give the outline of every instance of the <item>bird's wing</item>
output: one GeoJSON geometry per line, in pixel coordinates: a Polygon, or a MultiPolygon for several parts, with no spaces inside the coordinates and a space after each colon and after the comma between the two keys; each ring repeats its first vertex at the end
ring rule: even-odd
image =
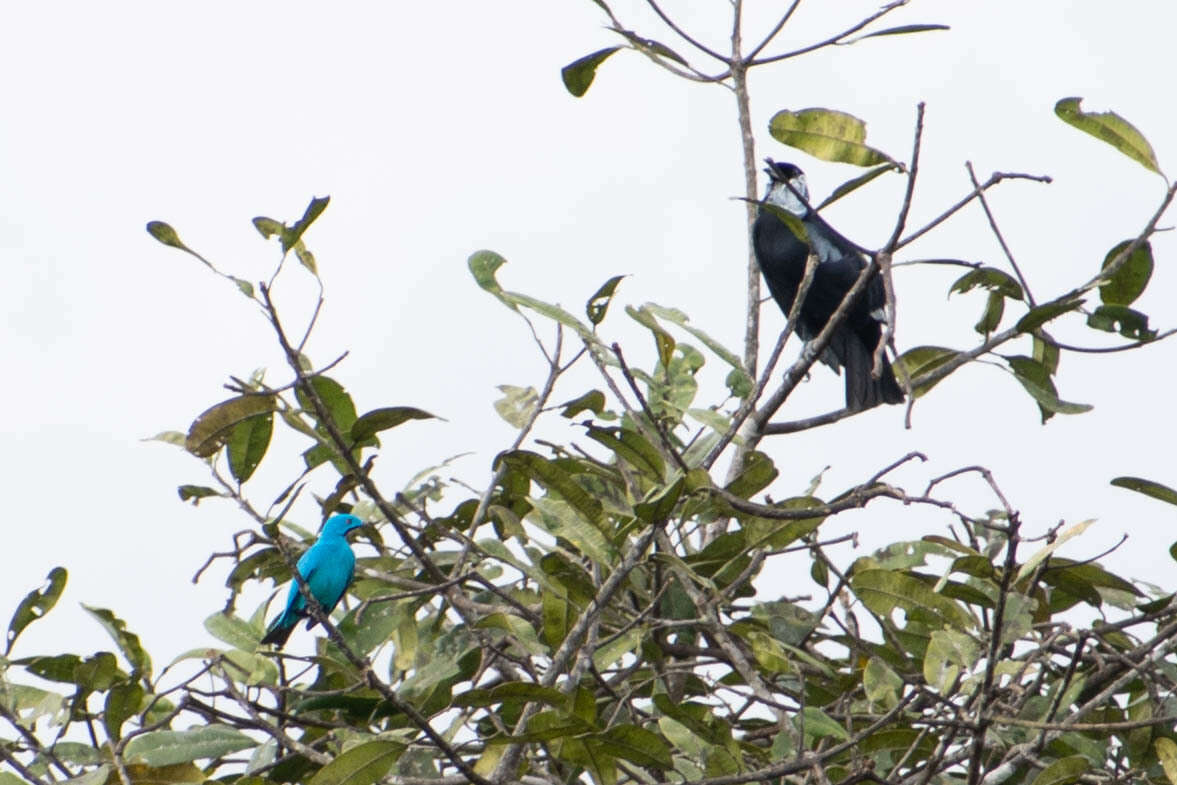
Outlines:
{"type": "MultiPolygon", "coordinates": [[[[304,552],[298,561],[296,567],[298,572],[306,582],[312,594],[318,598],[318,594],[315,590],[315,583],[323,562],[323,554],[317,543],[304,552]]],[[[298,581],[292,578],[290,592],[286,608],[300,615],[305,615],[307,604],[300,590],[298,581]]]]}
{"type": "Polygon", "coordinates": [[[340,542],[322,550],[316,561],[314,575],[308,578],[308,584],[313,595],[327,613],[333,610],[342,597],[354,573],[354,556],[346,542],[340,542]]]}

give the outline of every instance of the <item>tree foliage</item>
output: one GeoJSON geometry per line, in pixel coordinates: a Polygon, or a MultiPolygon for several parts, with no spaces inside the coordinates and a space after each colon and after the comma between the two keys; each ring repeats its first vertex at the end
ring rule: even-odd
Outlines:
{"type": "MultiPolygon", "coordinates": [[[[228,603],[203,623],[223,647],[195,649],[159,672],[139,639],[110,609],[86,608],[111,637],[113,651],[32,656],[18,650],[21,632],[53,610],[68,581],[60,566],[15,607],[0,668],[0,755],[15,775],[0,771],[0,782],[148,783],[222,781],[250,785],[269,783],[624,783],[1047,783],[1132,781],[1177,783],[1177,613],[1170,593],[1112,574],[1097,562],[1059,557],[1060,546],[1082,535],[1089,521],[1030,532],[987,468],[943,471],[920,489],[900,487],[891,477],[923,455],[878,455],[878,471],[850,487],[828,490],[817,481],[770,498],[777,438],[854,414],[841,410],[805,420],[774,420],[829,338],[829,327],[782,374],[777,366],[789,327],[762,364],[755,329],[741,352],[723,346],[679,310],[652,303],[618,305],[622,277],[611,277],[585,298],[584,316],[500,284],[505,258],[486,249],[468,257],[474,283],[526,321],[549,369],[532,387],[504,385],[495,409],[518,433],[492,461],[492,479],[480,492],[427,468],[394,492],[378,485],[371,470],[382,449],[404,443],[403,425],[435,417],[415,402],[394,401],[365,411],[347,390],[344,362],[317,365],[303,353],[322,303],[320,266],[304,240],[329,203],[322,197],[291,223],[255,217],[257,231],[279,241],[280,258],[269,281],[251,282],[223,272],[158,220],[146,227],[155,240],[194,256],[261,310],[286,361],[283,383],[231,378],[232,397],[208,407],[186,430],[157,436],[204,461],[210,484],[180,486],[182,501],[229,500],[249,522],[228,554],[228,603]],[[237,609],[243,587],[287,581],[315,526],[291,513],[306,495],[322,517],[345,510],[365,519],[357,577],[340,612],[327,620],[309,658],[260,648],[267,607],[237,609]],[[848,561],[827,523],[850,510],[892,521],[916,506],[935,510],[944,528],[848,561]],[[249,485],[278,431],[300,438],[304,468],[271,503],[261,504],[249,485]],[[278,275],[311,275],[321,286],[313,318],[296,328],[281,316],[272,288],[278,275]],[[657,356],[650,367],[633,366],[606,331],[625,316],[649,333],[657,356]],[[989,509],[963,510],[948,491],[967,481],[988,490],[989,509]],[[796,596],[765,596],[756,579],[783,571],[795,576],[796,596]],[[701,402],[699,380],[719,367],[729,397],[701,402]],[[532,437],[540,417],[566,423],[562,444],[532,437]],[[569,382],[571,367],[588,364],[599,381],[588,389],[569,382]]],[[[970,264],[948,293],[985,295],[974,347],[912,346],[896,360],[912,404],[966,363],[994,359],[1018,381],[1047,418],[1090,408],[1062,399],[1053,381],[1064,346],[1047,331],[1062,319],[1121,334],[1132,348],[1167,338],[1131,307],[1149,284],[1153,261],[1149,239],[1176,191],[1168,186],[1157,211],[1063,292],[1039,300],[1011,255],[1006,266],[970,264]]],[[[969,203],[979,202],[1001,238],[984,194],[1004,181],[1046,178],[997,172],[922,228],[906,226],[918,171],[923,112],[920,108],[909,161],[866,146],[863,121],[837,110],[781,108],[770,122],[771,137],[818,157],[871,167],[835,190],[828,203],[893,172],[908,178],[892,235],[866,268],[889,276],[895,255],[969,203]]],[[[781,25],[748,52],[715,53],[666,20],[699,57],[720,61],[724,72],[710,75],[664,44],[636,34],[598,0],[620,42],[572,62],[562,72],[570,94],[583,96],[610,55],[632,49],[685,78],[730,85],[747,117],[746,71],[836,43],[940,30],[941,24],[876,27],[892,6],[805,50],[764,55],[781,25]]],[[[1143,134],[1115,113],[1084,113],[1070,97],[1056,106],[1058,116],[1160,174],[1156,156],[1143,134]]],[[[1113,483],[1174,505],[1177,492],[1149,479],[1120,476],[1113,483]]]]}

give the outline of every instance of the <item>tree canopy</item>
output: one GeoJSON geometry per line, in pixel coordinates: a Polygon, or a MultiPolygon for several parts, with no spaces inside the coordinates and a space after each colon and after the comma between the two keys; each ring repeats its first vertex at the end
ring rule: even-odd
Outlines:
{"type": "MultiPolygon", "coordinates": [[[[382,450],[404,450],[436,424],[428,401],[398,399],[362,405],[348,392],[346,347],[330,358],[308,356],[333,261],[317,259],[309,246],[330,199],[321,196],[296,219],[253,218],[277,260],[267,281],[245,280],[163,220],[146,224],[152,238],[197,260],[261,314],[286,366],[227,381],[228,396],[196,415],[188,429],[156,436],[199,459],[209,478],[177,489],[181,502],[235,504],[244,526],[205,566],[227,565],[226,604],[203,621],[223,647],[193,649],[162,669],[114,611],[85,608],[110,635],[114,650],[40,655],[22,651],[20,635],[51,612],[67,585],[67,568],[57,567],[15,607],[0,668],[0,783],[288,782],[415,785],[595,783],[974,783],[1167,782],[1177,785],[1177,611],[1171,590],[1115,574],[1098,561],[1058,555],[1091,521],[1032,529],[987,466],[945,468],[914,488],[894,477],[926,456],[871,447],[876,469],[848,487],[776,487],[782,441],[858,414],[842,408],[803,418],[791,416],[789,399],[828,344],[838,316],[791,361],[783,361],[793,325],[761,344],[759,272],[749,255],[745,345],[728,348],[674,306],[624,302],[624,275],[610,269],[574,311],[514,288],[501,253],[470,249],[471,282],[525,324],[519,343],[541,355],[547,372],[528,386],[503,386],[493,409],[515,429],[479,487],[430,465],[392,488],[373,473],[382,450]],[[341,511],[362,518],[357,576],[335,615],[309,608],[324,630],[309,657],[260,646],[272,604],[238,607],[249,586],[285,584],[321,519],[341,511]],[[942,525],[853,558],[828,522],[854,510],[896,521],[916,509],[932,510],[942,525]],[[249,483],[271,450],[299,450],[303,466],[273,499],[249,483]],[[293,275],[311,279],[319,292],[309,305],[282,299],[274,284],[293,275]],[[612,338],[611,325],[627,318],[644,331],[641,349],[612,338]],[[763,590],[769,574],[789,574],[790,596],[763,590]],[[702,378],[722,377],[723,398],[701,399],[702,378]],[[964,483],[986,495],[980,510],[958,501],[964,483]],[[653,346],[653,362],[632,360],[653,346]]],[[[840,315],[872,274],[882,274],[894,315],[893,266],[960,267],[947,293],[976,320],[973,345],[896,347],[893,320],[883,332],[911,410],[943,380],[969,363],[988,362],[1009,371],[1047,420],[1091,408],[1063,398],[1054,380],[1067,352],[1152,351],[1176,330],[1135,308],[1155,265],[1150,242],[1176,194],[1144,134],[1123,117],[1061,97],[1057,117],[1165,180],[1165,191],[1136,233],[1102,252],[1063,289],[1046,295],[1008,249],[986,195],[1010,181],[1048,182],[1042,174],[968,171],[972,187],[921,226],[909,220],[920,168],[925,106],[914,106],[911,148],[903,155],[870,146],[862,119],[833,108],[778,108],[767,127],[772,140],[820,160],[847,162],[864,170],[814,205],[819,210],[885,177],[905,178],[888,241],[873,250],[840,315]],[[1002,262],[907,258],[908,246],[969,205],[979,206],[1006,253],[1002,262]],[[1092,349],[1055,340],[1063,322],[1119,341],[1092,349]]],[[[940,34],[937,22],[887,26],[893,3],[827,39],[790,51],[773,44],[798,2],[767,31],[742,30],[737,0],[731,50],[716,51],[655,6],[671,45],[634,30],[603,0],[596,0],[613,43],[567,64],[560,73],[571,96],[585,96],[598,71],[633,53],[682,78],[731,91],[740,128],[749,223],[760,209],[747,73],[817,51],[870,39],[940,34]]],[[[1150,478],[1121,476],[1112,483],[1175,505],[1177,492],[1150,478]]]]}

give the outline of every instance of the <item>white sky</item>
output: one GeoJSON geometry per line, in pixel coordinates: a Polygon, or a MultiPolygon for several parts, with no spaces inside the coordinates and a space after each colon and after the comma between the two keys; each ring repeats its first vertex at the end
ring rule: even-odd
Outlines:
{"type": "MultiPolygon", "coordinates": [[[[334,4],[264,3],[26,3],[10,8],[0,36],[4,120],[0,125],[0,305],[5,376],[0,444],[7,533],[0,583],[0,624],[55,564],[71,570],[68,591],[53,616],[25,631],[17,656],[112,648],[101,629],[77,609],[79,601],[115,610],[161,663],[209,640],[200,621],[224,602],[222,566],[194,588],[188,578],[248,520],[228,503],[180,504],[176,485],[207,482],[202,463],[175,448],[139,439],[188,425],[197,413],[226,396],[226,377],[268,365],[272,382],[286,381],[278,354],[259,314],[227,284],[144,233],[148,219],[168,220],[187,243],[233,274],[256,280],[269,274],[277,253],[249,224],[255,214],[293,221],[312,196],[331,194],[332,204],[305,238],[319,259],[328,299],[309,355],[319,364],[352,350],[336,373],[362,409],[415,404],[448,420],[408,424],[386,436],[379,478],[393,490],[418,469],[474,448],[453,472],[473,485],[486,482],[489,458],[513,436],[492,410],[496,384],[540,385],[543,366],[521,322],[475,286],[465,267],[468,254],[485,246],[508,257],[500,282],[575,310],[610,275],[628,273],[603,333],[623,341],[634,364],[650,363],[651,342],[620,309],[651,300],[685,310],[696,324],[737,350],[742,333],[745,244],[739,145],[733,100],[722,88],[680,83],[630,51],[607,61],[585,99],[569,97],[559,79],[560,66],[614,41],[591,1],[509,3],[334,4]]],[[[972,159],[982,179],[995,169],[1052,174],[1055,184],[1007,183],[990,199],[1037,297],[1046,299],[1094,273],[1108,248],[1141,228],[1162,197],[1161,179],[1053,117],[1056,99],[1083,95],[1085,110],[1116,109],[1149,136],[1163,165],[1176,166],[1177,119],[1167,94],[1175,7],[1155,2],[916,2],[884,23],[947,22],[953,31],[863,42],[754,72],[752,83],[758,153],[801,163],[817,199],[855,173],[847,166],[819,163],[770,140],[766,121],[777,109],[828,105],[869,121],[871,143],[902,159],[908,157],[916,101],[927,100],[925,143],[913,225],[934,215],[969,189],[963,161],[972,159]]],[[[778,497],[798,492],[827,464],[826,495],[861,480],[910,449],[926,451],[930,464],[896,475],[916,491],[933,475],[978,462],[991,468],[1032,531],[1096,516],[1100,522],[1063,553],[1091,557],[1126,533],[1133,539],[1108,564],[1172,587],[1172,508],[1107,485],[1112,476],[1132,473],[1177,486],[1171,455],[1174,343],[1115,355],[1065,357],[1057,381],[1063,398],[1095,404],[1095,412],[1039,425],[1037,408],[1011,377],[987,365],[959,371],[916,407],[913,431],[902,430],[902,410],[891,406],[827,428],[763,443],[783,474],[771,491],[778,497]]],[[[898,276],[899,345],[971,346],[984,295],[944,297],[956,271],[905,268],[898,276]]],[[[826,218],[864,246],[884,241],[899,204],[903,181],[894,176],[835,206],[826,218]]],[[[1005,265],[977,207],[910,249],[910,258],[942,255],[1005,265]]],[[[831,534],[858,527],[869,544],[942,531],[946,519],[881,503],[831,526],[831,534]]],[[[875,10],[871,2],[807,0],[773,52],[810,43],[875,10]]],[[[1140,306],[1160,329],[1173,326],[1174,239],[1156,237],[1157,270],[1140,306]]],[[[727,2],[666,1],[666,9],[718,48],[725,46],[727,2]]],[[[841,401],[841,380],[819,367],[786,408],[787,419],[820,413],[841,401]]],[[[263,505],[289,480],[301,442],[286,439],[248,487],[263,505]]],[[[312,304],[305,277],[292,268],[276,293],[295,324],[312,304]]],[[[615,6],[630,26],[687,53],[637,2],[615,6]]],[[[749,0],[746,39],[751,40],[781,4],[749,0]]],[[[1076,320],[1054,329],[1060,340],[1109,346],[1076,320]]],[[[564,401],[600,383],[587,373],[556,394],[564,401]]],[[[952,491],[975,511],[990,502],[963,482],[952,491]]],[[[726,373],[713,358],[703,373],[713,393],[726,373]]],[[[770,305],[763,338],[770,344],[782,322],[770,305]]]]}

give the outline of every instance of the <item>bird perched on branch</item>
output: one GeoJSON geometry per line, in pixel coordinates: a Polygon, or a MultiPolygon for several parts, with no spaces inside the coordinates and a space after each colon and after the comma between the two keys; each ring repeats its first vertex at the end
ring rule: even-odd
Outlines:
{"type": "MultiPolygon", "coordinates": [[[[354,515],[340,514],[333,516],[326,521],[316,542],[302,554],[296,565],[310,592],[325,614],[329,614],[339,602],[352,580],[354,573],[355,557],[346,538],[349,532],[362,526],[362,521],[354,515]]],[[[302,593],[297,580],[292,580],[284,610],[273,622],[262,639],[261,644],[275,643],[279,649],[284,645],[300,619],[308,618],[307,630],[316,623],[310,615],[306,598],[302,593]]]]}
{"type": "MultiPolygon", "coordinates": [[[[808,204],[808,191],[804,173],[795,165],[767,159],[769,182],[764,201],[799,218],[808,242],[799,239],[781,217],[762,205],[753,227],[753,244],[757,261],[773,297],[787,317],[794,302],[811,251],[817,258],[817,267],[797,319],[796,332],[805,341],[817,338],[867,263],[861,251],[828,225],[808,204]]],[[[836,371],[845,367],[845,407],[855,411],[870,408],[882,403],[902,403],[904,395],[885,356],[878,379],[872,375],[873,355],[881,339],[885,307],[883,279],[875,272],[862,294],[850,307],[843,322],[835,328],[830,341],[820,359],[836,371]]]]}

